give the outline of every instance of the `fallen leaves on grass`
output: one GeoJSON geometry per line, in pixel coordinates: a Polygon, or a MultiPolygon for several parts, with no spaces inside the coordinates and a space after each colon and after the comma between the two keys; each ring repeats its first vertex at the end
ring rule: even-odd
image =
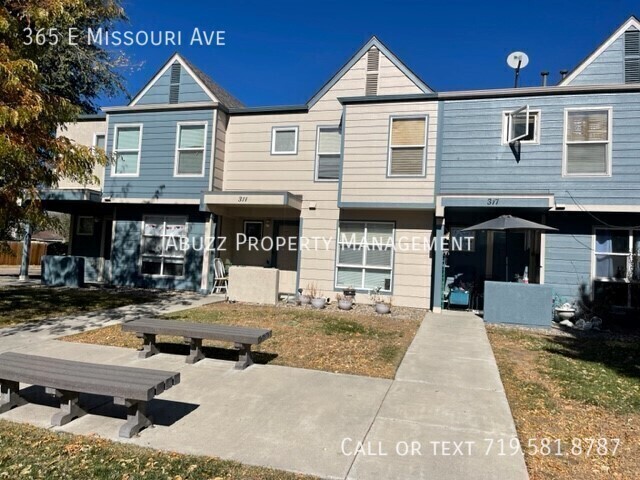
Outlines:
{"type": "Polygon", "coordinates": [[[638,362],[638,345],[633,341],[615,345],[599,339],[584,340],[527,332],[501,327],[488,327],[489,336],[525,455],[531,480],[553,479],[564,480],[582,479],[586,480],[623,479],[639,478],[638,458],[640,454],[640,403],[633,396],[640,381],[640,376],[634,375],[634,368],[638,362]],[[542,439],[560,440],[562,455],[533,454],[531,449],[526,448],[531,438],[539,447],[542,439]],[[609,454],[601,455],[593,451],[587,455],[586,448],[571,450],[574,445],[588,446],[589,439],[608,439],[609,454]],[[610,455],[614,439],[621,439],[615,455],[610,455]]]}

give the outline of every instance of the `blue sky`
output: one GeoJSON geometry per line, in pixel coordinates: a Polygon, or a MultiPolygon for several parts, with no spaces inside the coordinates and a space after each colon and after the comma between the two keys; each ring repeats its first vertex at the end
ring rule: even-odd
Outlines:
{"type": "MultiPolygon", "coordinates": [[[[129,92],[132,96],[146,83],[169,56],[177,50],[249,106],[305,103],[371,35],[376,35],[417,74],[436,91],[509,87],[513,82],[513,71],[507,67],[505,59],[509,52],[520,49],[529,55],[531,64],[522,71],[522,85],[539,85],[541,70],[551,71],[551,81],[557,82],[561,68],[572,69],[632,14],[640,15],[640,4],[637,0],[475,1],[410,1],[404,0],[359,2],[346,0],[250,1],[237,0],[212,1],[122,0],[130,22],[119,26],[118,30],[183,31],[183,46],[136,46],[120,47],[134,63],[143,63],[140,67],[123,71],[129,92]],[[190,46],[187,42],[195,26],[205,30],[225,30],[226,46],[190,46]]],[[[102,105],[120,105],[128,103],[125,97],[103,99],[102,105]]]]}

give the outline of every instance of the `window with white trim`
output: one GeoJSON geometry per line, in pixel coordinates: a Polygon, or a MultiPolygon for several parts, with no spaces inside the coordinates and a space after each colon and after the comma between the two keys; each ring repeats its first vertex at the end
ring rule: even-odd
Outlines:
{"type": "Polygon", "coordinates": [[[393,272],[393,249],[394,227],[393,223],[342,221],[339,225],[336,260],[336,286],[341,288],[352,287],[356,289],[373,290],[379,287],[382,292],[390,292],[393,272]]]}
{"type": "Polygon", "coordinates": [[[276,155],[297,154],[298,132],[298,126],[293,127],[274,127],[272,131],[271,154],[276,155]]]}
{"type": "Polygon", "coordinates": [[[591,109],[578,109],[566,110],[565,125],[565,140],[564,175],[588,176],[595,175],[608,175],[612,172],[610,168],[611,126],[611,109],[595,108],[591,109]]]}
{"type": "Polygon", "coordinates": [[[539,143],[539,135],[540,111],[528,111],[525,115],[524,112],[517,113],[513,112],[505,112],[503,119],[503,144],[513,143],[516,141],[522,144],[535,144],[539,143]]]}
{"type": "Polygon", "coordinates": [[[181,248],[180,238],[187,238],[187,223],[185,217],[163,216],[145,216],[141,250],[141,273],[147,275],[155,275],[179,277],[184,276],[185,249],[181,248]]]}
{"type": "Polygon", "coordinates": [[[175,176],[204,176],[206,124],[201,124],[178,124],[175,165],[175,176]]]}
{"type": "Polygon", "coordinates": [[[105,152],[105,142],[106,138],[105,134],[96,133],[94,136],[93,144],[93,148],[96,149],[100,149],[105,152]]]}
{"type": "Polygon", "coordinates": [[[338,180],[339,172],[341,153],[341,131],[339,127],[318,127],[316,151],[316,160],[315,179],[319,181],[329,181],[338,180]]]}
{"type": "Polygon", "coordinates": [[[139,172],[139,168],[141,148],[141,126],[124,126],[116,125],[115,130],[115,135],[113,152],[115,157],[115,162],[113,174],[125,176],[136,176],[139,172]]]}
{"type": "Polygon", "coordinates": [[[392,117],[391,122],[389,146],[388,176],[425,176],[426,152],[426,116],[419,117],[392,117]]]}
{"type": "Polygon", "coordinates": [[[599,296],[606,296],[607,303],[619,306],[640,306],[640,229],[604,229],[597,228],[595,232],[595,248],[593,253],[594,275],[594,295],[599,296]]]}

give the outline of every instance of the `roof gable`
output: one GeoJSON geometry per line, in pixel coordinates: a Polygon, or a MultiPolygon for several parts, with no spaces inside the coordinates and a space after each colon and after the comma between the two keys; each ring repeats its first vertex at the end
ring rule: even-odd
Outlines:
{"type": "Polygon", "coordinates": [[[557,85],[562,86],[584,84],[599,84],[624,83],[624,61],[623,36],[625,32],[631,28],[640,29],[640,22],[635,16],[631,16],[611,35],[599,46],[579,64],[562,80],[557,85]]]}
{"type": "MultiPolygon", "coordinates": [[[[310,109],[319,100],[353,67],[362,59],[362,57],[374,47],[399,70],[423,93],[431,93],[434,91],[413,72],[392,52],[374,35],[370,40],[363,45],[310,99],[307,104],[310,109]]],[[[363,86],[363,95],[364,93],[364,84],[363,86]]]]}
{"type": "Polygon", "coordinates": [[[175,53],[152,78],[135,96],[128,105],[133,106],[140,104],[159,104],[170,103],[170,80],[173,64],[180,64],[180,78],[179,82],[181,91],[179,103],[208,102],[206,101],[216,102],[230,108],[241,107],[243,104],[204,73],[177,53],[175,53]]]}

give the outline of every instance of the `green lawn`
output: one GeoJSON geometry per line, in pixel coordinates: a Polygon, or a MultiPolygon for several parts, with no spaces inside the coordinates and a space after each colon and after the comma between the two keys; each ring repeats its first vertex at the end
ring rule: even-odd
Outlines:
{"type": "Polygon", "coordinates": [[[0,420],[0,478],[15,479],[97,479],[131,480],[204,479],[244,479],[267,480],[308,479],[314,478],[265,468],[244,466],[238,463],[214,458],[183,455],[116,443],[95,437],[78,436],[54,432],[31,426],[0,420]]]}
{"type": "Polygon", "coordinates": [[[0,288],[0,327],[19,323],[36,321],[51,317],[80,314],[92,311],[114,308],[132,304],[137,304],[149,302],[158,298],[160,294],[150,290],[85,288],[80,289],[68,288],[57,288],[38,286],[28,287],[8,287],[0,288]]]}

